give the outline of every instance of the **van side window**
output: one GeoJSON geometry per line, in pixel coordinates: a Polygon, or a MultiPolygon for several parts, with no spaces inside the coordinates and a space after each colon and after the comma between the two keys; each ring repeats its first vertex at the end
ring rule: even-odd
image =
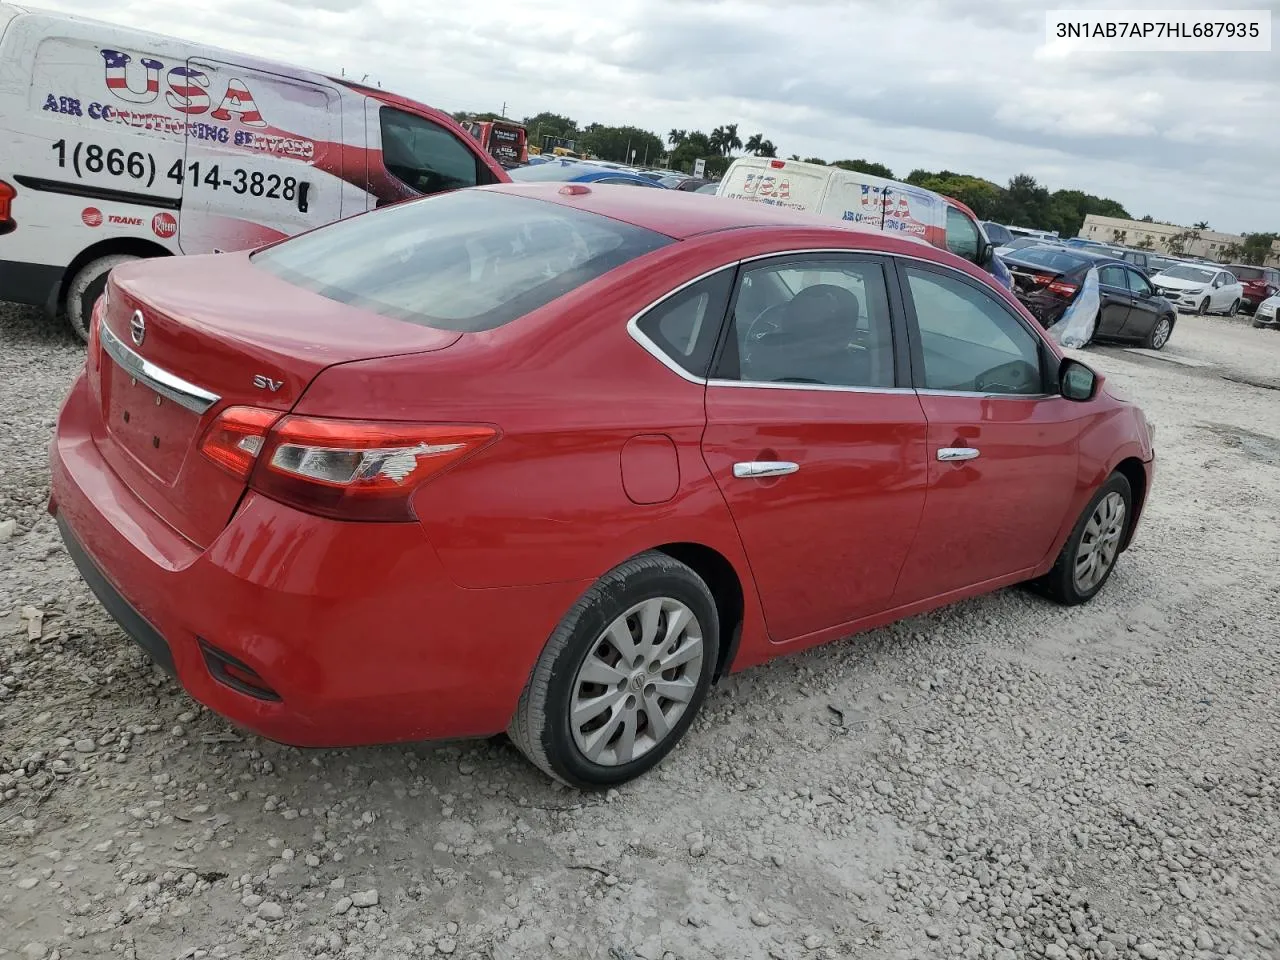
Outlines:
{"type": "Polygon", "coordinates": [[[980,237],[976,224],[956,208],[948,205],[946,209],[946,244],[949,251],[971,262],[977,263],[980,246],[980,237]]]}
{"type": "Polygon", "coordinates": [[[394,108],[382,106],[379,113],[382,143],[383,162],[390,173],[419,194],[427,194],[476,185],[479,181],[479,162],[474,153],[451,133],[426,119],[394,108]]]}

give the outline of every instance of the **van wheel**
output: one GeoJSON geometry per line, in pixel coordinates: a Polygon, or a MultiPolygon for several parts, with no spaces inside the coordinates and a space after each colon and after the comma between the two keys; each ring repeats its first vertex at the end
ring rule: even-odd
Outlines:
{"type": "Polygon", "coordinates": [[[113,254],[95,259],[83,266],[70,282],[66,297],[66,318],[69,326],[80,340],[87,343],[94,304],[104,291],[109,273],[114,267],[138,259],[135,255],[113,254]]]}

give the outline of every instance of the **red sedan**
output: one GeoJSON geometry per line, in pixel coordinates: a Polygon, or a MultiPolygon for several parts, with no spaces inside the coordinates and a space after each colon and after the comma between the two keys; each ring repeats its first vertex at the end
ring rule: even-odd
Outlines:
{"type": "Polygon", "coordinates": [[[584,788],[622,782],[652,767],[686,732],[713,681],[724,673],[1023,580],[1064,604],[1087,601],[1102,587],[1132,536],[1153,478],[1152,434],[1141,412],[1084,365],[1063,357],[1019,303],[968,262],[922,244],[773,208],[686,193],[541,183],[457,191],[359,216],[247,254],[178,258],[118,268],[96,310],[86,367],[63,406],[52,446],[52,510],[81,573],[124,629],[200,703],[279,742],[316,746],[491,735],[502,730],[546,773],[584,788]]]}

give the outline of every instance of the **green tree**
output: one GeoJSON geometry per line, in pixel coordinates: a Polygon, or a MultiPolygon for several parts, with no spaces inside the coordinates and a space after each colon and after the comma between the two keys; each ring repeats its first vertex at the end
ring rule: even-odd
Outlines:
{"type": "Polygon", "coordinates": [[[696,130],[687,133],[681,143],[670,153],[670,168],[687,173],[692,173],[695,160],[700,159],[708,160],[719,155],[711,143],[710,138],[705,132],[696,130]]]}
{"type": "Polygon", "coordinates": [[[978,218],[982,220],[994,219],[1002,199],[1002,191],[996,184],[974,176],[943,171],[936,175],[916,178],[915,185],[955,199],[970,207],[978,218]]]}
{"type": "Polygon", "coordinates": [[[673,148],[679,148],[689,137],[688,131],[674,128],[669,131],[667,138],[667,143],[673,148]]]}
{"type": "Polygon", "coordinates": [[[993,218],[1003,223],[1042,229],[1048,229],[1051,216],[1051,197],[1049,191],[1038,183],[1032,175],[1020,174],[1011,179],[997,208],[999,214],[993,218]]]}
{"type": "Polygon", "coordinates": [[[1195,230],[1208,230],[1210,229],[1208,221],[1201,220],[1203,221],[1197,221],[1194,225],[1195,230]]]}
{"type": "Polygon", "coordinates": [[[792,153],[794,154],[789,155],[788,159],[794,161],[801,161],[800,155],[792,153]]]}
{"type": "Polygon", "coordinates": [[[1153,218],[1150,214],[1146,214],[1139,219],[1143,222],[1154,222],[1153,218]]]}
{"type": "Polygon", "coordinates": [[[761,145],[764,141],[763,135],[759,133],[755,133],[748,138],[745,145],[745,150],[747,154],[758,155],[761,145]]]}
{"type": "Polygon", "coordinates": [[[656,162],[665,155],[662,139],[655,133],[631,126],[607,126],[593,123],[589,125],[578,139],[579,149],[601,159],[623,163],[632,163],[631,152],[637,163],[656,162]]]}
{"type": "Polygon", "coordinates": [[[1245,233],[1243,237],[1242,249],[1240,259],[1246,264],[1260,265],[1264,263],[1272,251],[1272,244],[1280,237],[1280,233],[1245,233]]]}
{"type": "Polygon", "coordinates": [[[834,161],[831,165],[855,172],[860,172],[887,179],[894,179],[892,170],[883,164],[862,159],[846,159],[834,161]]]}
{"type": "Polygon", "coordinates": [[[808,157],[803,162],[826,166],[827,162],[821,158],[815,157],[808,157]]]}
{"type": "Polygon", "coordinates": [[[1131,219],[1124,207],[1116,201],[1106,198],[1102,198],[1076,190],[1057,190],[1051,196],[1049,219],[1044,227],[1051,230],[1057,230],[1061,237],[1073,237],[1078,235],[1083,225],[1085,217],[1091,214],[1122,219],[1131,219]]]}
{"type": "Polygon", "coordinates": [[[1149,235],[1144,235],[1141,239],[1134,244],[1137,249],[1149,250],[1153,249],[1155,245],[1152,239],[1149,235]]]}
{"type": "Polygon", "coordinates": [[[768,139],[762,141],[757,152],[758,156],[769,158],[777,158],[777,147],[768,139]]]}
{"type": "Polygon", "coordinates": [[[528,133],[529,144],[542,148],[547,137],[575,141],[579,135],[577,122],[567,116],[545,111],[525,118],[521,121],[528,133]]]}

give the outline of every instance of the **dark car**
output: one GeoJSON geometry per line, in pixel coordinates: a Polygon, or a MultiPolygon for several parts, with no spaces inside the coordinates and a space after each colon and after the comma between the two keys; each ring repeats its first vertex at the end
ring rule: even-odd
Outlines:
{"type": "Polygon", "coordinates": [[[719,182],[704,178],[696,178],[690,177],[679,183],[675,188],[684,191],[697,192],[699,188],[709,184],[716,184],[719,182]]]}
{"type": "Polygon", "coordinates": [[[1169,340],[1176,320],[1176,310],[1172,303],[1158,294],[1146,276],[1131,263],[1090,249],[1042,246],[1020,250],[1004,258],[1014,277],[1014,294],[1046,328],[1056,324],[1081,291],[1090,267],[1098,268],[1100,306],[1094,338],[1137,341],[1152,349],[1161,350],[1169,340]]]}
{"type": "Polygon", "coordinates": [[[1251,315],[1263,301],[1280,292],[1280,268],[1238,264],[1228,264],[1225,268],[1235,275],[1243,287],[1240,308],[1251,315]]]}

